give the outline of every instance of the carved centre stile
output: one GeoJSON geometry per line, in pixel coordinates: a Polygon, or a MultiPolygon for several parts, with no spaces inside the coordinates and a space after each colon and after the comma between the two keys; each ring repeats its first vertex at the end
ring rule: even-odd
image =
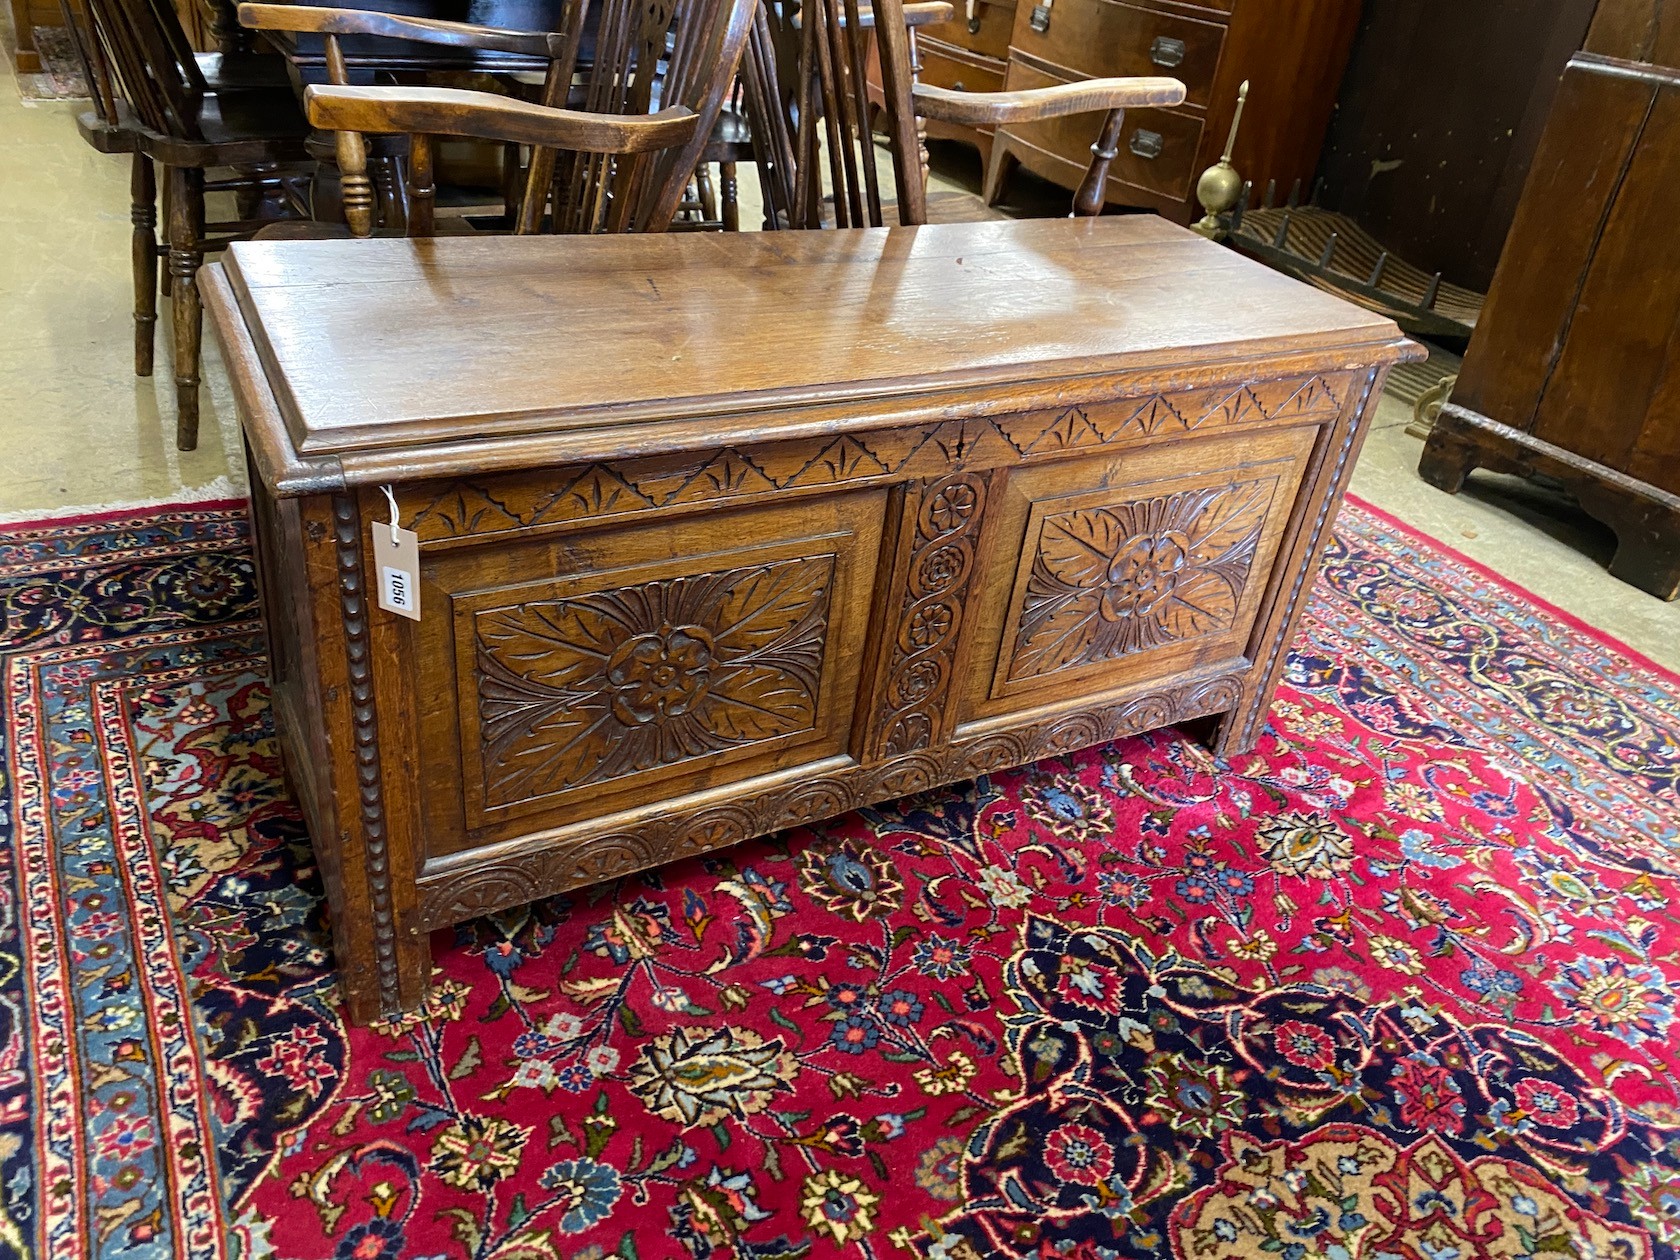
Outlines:
{"type": "Polygon", "coordinates": [[[474,619],[474,641],[484,794],[488,806],[507,805],[813,729],[830,615],[835,556],[820,556],[685,576],[482,611],[474,619]]]}
{"type": "Polygon", "coordinates": [[[904,601],[889,656],[884,700],[877,715],[873,754],[890,757],[933,745],[947,709],[964,606],[977,566],[976,543],[984,513],[989,477],[970,472],[928,484],[916,512],[904,601]]]}

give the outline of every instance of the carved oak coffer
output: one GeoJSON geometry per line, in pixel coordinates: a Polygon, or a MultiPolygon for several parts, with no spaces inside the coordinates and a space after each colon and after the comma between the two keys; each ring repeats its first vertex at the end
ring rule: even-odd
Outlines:
{"type": "Polygon", "coordinates": [[[1254,743],[1384,371],[1415,351],[1390,324],[1158,220],[1136,217],[760,235],[240,243],[205,283],[245,425],[277,728],[324,875],[352,1017],[414,1007],[426,989],[430,929],[905,793],[1170,723],[1200,719],[1222,753],[1254,743]],[[384,611],[373,598],[375,532],[390,527],[387,487],[418,546],[419,620],[384,611]]]}

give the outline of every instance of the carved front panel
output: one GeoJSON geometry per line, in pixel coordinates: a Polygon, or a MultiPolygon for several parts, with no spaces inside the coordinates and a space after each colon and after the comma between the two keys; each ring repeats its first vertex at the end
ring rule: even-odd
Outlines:
{"type": "Polygon", "coordinates": [[[832,554],[672,578],[479,612],[474,625],[485,802],[495,807],[811,729],[815,720],[832,593],[832,554]]]}
{"type": "Polygon", "coordinates": [[[1232,628],[1251,570],[1277,480],[1273,478],[1239,483],[1226,488],[1207,487],[1055,513],[1042,521],[1021,611],[1008,677],[1019,679],[1111,659],[1232,628]]]}
{"type": "Polygon", "coordinates": [[[1078,697],[1093,697],[1197,668],[1244,669],[1249,639],[1312,447],[1314,430],[1293,428],[1249,436],[1213,435],[1130,455],[1082,454],[1043,467],[1014,470],[994,484],[983,569],[975,581],[982,601],[972,609],[958,731],[987,729],[1006,715],[1031,712],[1078,697]]]}
{"type": "Polygon", "coordinates": [[[410,632],[427,860],[525,836],[614,810],[654,809],[681,795],[711,791],[739,778],[781,772],[851,754],[859,672],[864,656],[888,495],[867,488],[811,498],[796,504],[761,504],[665,519],[627,522],[566,536],[502,535],[483,544],[421,550],[422,618],[410,632]]]}

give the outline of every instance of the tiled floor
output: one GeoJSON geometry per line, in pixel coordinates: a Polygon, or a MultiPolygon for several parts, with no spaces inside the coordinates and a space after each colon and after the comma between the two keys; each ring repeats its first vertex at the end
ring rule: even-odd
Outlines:
{"type": "MultiPolygon", "coordinates": [[[[200,447],[193,453],[175,452],[166,311],[159,326],[156,376],[141,380],[133,376],[127,159],[97,155],[76,136],[75,115],[86,103],[22,103],[8,68],[0,88],[0,330],[0,517],[29,518],[100,506],[238,494],[243,482],[236,423],[226,379],[212,339],[206,338],[200,447]]],[[[1603,567],[1613,541],[1600,527],[1549,494],[1506,478],[1478,474],[1464,494],[1450,498],[1427,486],[1414,473],[1420,442],[1404,433],[1410,410],[1401,402],[1385,400],[1354,477],[1354,492],[1673,668],[1680,668],[1680,603],[1665,604],[1608,576],[1603,567]]],[[[940,150],[935,190],[951,194],[974,182],[979,166],[960,150],[940,150]]],[[[743,223],[755,222],[757,205],[743,205],[743,223]]],[[[1030,185],[1016,195],[1033,198],[1030,185]]]]}

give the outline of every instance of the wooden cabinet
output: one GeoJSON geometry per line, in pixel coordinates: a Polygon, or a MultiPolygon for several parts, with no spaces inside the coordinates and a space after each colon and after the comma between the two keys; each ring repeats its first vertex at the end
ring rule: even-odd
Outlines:
{"type": "MultiPolygon", "coordinates": [[[[956,20],[919,33],[923,80],[941,86],[985,90],[1025,88],[1092,77],[1172,75],[1187,85],[1187,104],[1173,111],[1137,111],[1127,119],[1120,155],[1111,169],[1107,193],[1111,203],[1151,208],[1182,223],[1201,215],[1192,193],[1198,176],[1218,158],[1228,132],[1239,83],[1251,81],[1248,112],[1234,161],[1239,170],[1262,188],[1271,179],[1285,189],[1296,179],[1311,182],[1359,14],[1361,0],[1054,0],[1046,5],[959,2],[956,20]]],[[[977,145],[987,162],[987,200],[997,200],[1017,163],[1072,190],[1082,180],[1101,118],[1085,117],[998,130],[929,126],[929,135],[961,138],[977,145]]]]}
{"type": "Polygon", "coordinates": [[[1680,359],[1680,241],[1671,228],[1673,196],[1680,183],[1680,68],[1634,57],[1680,59],[1680,33],[1660,21],[1651,0],[1603,0],[1588,35],[1587,50],[1568,62],[1488,297],[1453,392],[1426,445],[1419,472],[1434,485],[1455,492],[1473,468],[1551,477],[1570,489],[1585,510],[1615,530],[1619,544],[1610,572],[1664,599],[1680,598],[1680,359]]]}
{"type": "Polygon", "coordinates": [[[1440,270],[1448,282],[1486,294],[1565,63],[1580,48],[1597,0],[1484,0],[1456,5],[1434,0],[1382,0],[1364,7],[1317,171],[1323,207],[1347,216],[1387,248],[1429,275],[1440,270]]]}
{"type": "Polygon", "coordinates": [[[1175,722],[1192,722],[1223,753],[1255,742],[1385,370],[1416,351],[1394,326],[1150,216],[830,232],[236,244],[205,286],[230,367],[251,459],[254,526],[281,744],[319,855],[351,1014],[360,1021],[419,1002],[428,976],[427,933],[477,915],[919,790],[1175,722]],[[376,606],[377,547],[393,516],[417,546],[418,622],[376,606]]]}

